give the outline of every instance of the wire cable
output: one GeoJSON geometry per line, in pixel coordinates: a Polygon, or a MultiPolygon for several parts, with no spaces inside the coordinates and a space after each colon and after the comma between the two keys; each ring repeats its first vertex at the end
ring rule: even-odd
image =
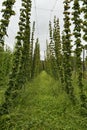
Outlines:
{"type": "MultiPolygon", "coordinates": [[[[50,16],[49,20],[50,22],[51,21],[53,12],[58,10],[55,10],[55,8],[57,4],[58,0],[55,0],[55,2],[52,8],[51,10],[50,8],[50,16]]],[[[49,28],[47,30],[46,40],[47,38],[48,40],[49,34],[49,28]]],[[[48,21],[48,28],[49,27],[49,23],[48,21]]],[[[50,2],[50,1],[49,0],[49,2],[50,2]]]]}
{"type": "MultiPolygon", "coordinates": [[[[36,8],[38,10],[49,11],[49,12],[52,11],[52,10],[53,9],[46,8],[34,7],[34,6],[31,8],[35,9],[36,8]]],[[[14,6],[14,8],[21,7],[19,6],[14,6]]],[[[55,9],[56,10],[53,10],[55,12],[59,11],[55,9]]]]}
{"type": "Polygon", "coordinates": [[[37,30],[37,34],[39,37],[39,32],[38,23],[37,12],[36,1],[34,0],[35,10],[36,18],[36,22],[37,28],[36,26],[37,30]]]}
{"type": "Polygon", "coordinates": [[[59,0],[56,0],[50,12],[50,20],[51,22],[52,15],[55,9],[56,5],[58,1],[59,0]]]}

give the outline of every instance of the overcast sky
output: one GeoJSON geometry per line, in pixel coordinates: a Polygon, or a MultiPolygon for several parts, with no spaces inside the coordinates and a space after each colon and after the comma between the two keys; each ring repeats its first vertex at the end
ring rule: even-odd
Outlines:
{"type": "MultiPolygon", "coordinates": [[[[63,30],[63,0],[32,0],[32,6],[31,25],[33,21],[36,21],[36,30],[35,34],[36,36],[34,37],[39,37],[41,50],[41,55],[43,58],[44,51],[46,47],[46,39],[48,38],[49,30],[48,32],[49,26],[49,20],[53,21],[54,14],[55,15],[60,19],[60,23],[61,31],[63,30]]],[[[15,42],[14,38],[15,39],[16,34],[18,30],[18,26],[19,16],[20,15],[19,12],[21,5],[21,0],[16,0],[16,2],[14,6],[14,10],[16,11],[16,15],[11,17],[10,26],[9,24],[8,31],[8,36],[10,37],[6,38],[6,43],[9,44],[10,47],[13,48],[15,42]]],[[[2,1],[4,0],[0,0],[0,10],[2,7],[2,1]]]]}

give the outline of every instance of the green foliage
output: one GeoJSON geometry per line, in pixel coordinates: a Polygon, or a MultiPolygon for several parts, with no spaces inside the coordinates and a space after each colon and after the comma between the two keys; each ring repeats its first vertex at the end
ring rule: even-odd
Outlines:
{"type": "Polygon", "coordinates": [[[12,55],[10,51],[10,50],[7,49],[6,51],[1,51],[0,54],[0,88],[2,88],[6,86],[7,84],[8,75],[9,75],[11,69],[12,63],[12,55]]]}
{"type": "Polygon", "coordinates": [[[87,42],[87,2],[84,0],[82,0],[83,4],[82,10],[84,14],[83,26],[82,26],[84,33],[83,39],[87,42]]]}
{"type": "MultiPolygon", "coordinates": [[[[72,105],[72,104],[66,93],[61,88],[61,83],[58,81],[56,81],[45,72],[43,71],[40,75],[31,82],[27,83],[26,83],[25,87],[20,90],[20,93],[18,97],[15,102],[15,107],[11,107],[10,112],[9,114],[5,115],[3,115],[0,119],[0,128],[3,130],[23,130],[21,129],[26,130],[36,130],[40,129],[44,130],[51,130],[49,129],[56,130],[71,130],[69,129],[76,130],[86,130],[87,126],[87,117],[82,117],[80,114],[80,107],[79,98],[76,106],[72,105]]],[[[79,94],[78,90],[77,89],[76,82],[74,82],[75,88],[75,92],[79,94]]]]}
{"type": "Polygon", "coordinates": [[[37,39],[35,45],[34,53],[33,60],[32,69],[32,73],[31,74],[32,78],[36,77],[40,72],[40,50],[39,39],[37,39]]]}
{"type": "Polygon", "coordinates": [[[0,21],[0,47],[2,47],[3,49],[4,43],[4,36],[7,35],[7,28],[9,24],[10,20],[10,17],[13,15],[15,15],[15,13],[13,9],[12,8],[15,2],[15,0],[4,0],[2,4],[3,7],[4,5],[4,9],[1,10],[2,14],[2,18],[3,17],[0,21]]]}
{"type": "Polygon", "coordinates": [[[2,115],[9,112],[10,107],[14,104],[15,100],[15,99],[18,95],[19,91],[17,90],[20,90],[23,86],[26,81],[29,80],[30,76],[29,69],[29,58],[30,42],[30,24],[29,26],[30,20],[29,22],[30,18],[30,13],[31,5],[31,1],[26,0],[28,1],[23,0],[22,3],[23,3],[22,5],[22,9],[20,9],[20,15],[19,28],[19,32],[18,32],[16,37],[17,41],[14,52],[13,57],[13,62],[12,69],[10,74],[9,79],[8,87],[5,93],[5,99],[4,103],[3,103],[1,108],[1,112],[0,114],[2,115]],[[24,4],[25,2],[25,6],[24,4]]]}
{"type": "Polygon", "coordinates": [[[60,36],[60,32],[59,19],[56,19],[56,17],[54,17],[54,23],[53,36],[54,41],[55,45],[55,53],[57,61],[58,69],[59,71],[61,64],[61,43],[60,39],[61,41],[60,36]]]}
{"type": "Polygon", "coordinates": [[[4,53],[1,49],[0,51],[0,88],[2,86],[3,80],[3,72],[4,74],[3,69],[3,65],[4,53]]]}
{"type": "Polygon", "coordinates": [[[50,21],[49,23],[49,33],[50,37],[50,41],[49,45],[47,41],[47,44],[46,57],[45,61],[46,59],[46,71],[52,76],[56,79],[58,79],[58,72],[57,61],[56,52],[57,52],[55,48],[57,47],[56,44],[55,34],[53,33],[57,33],[52,31],[56,31],[52,29],[52,25],[50,21]]]}
{"type": "Polygon", "coordinates": [[[4,51],[4,36],[7,35],[7,28],[9,24],[10,20],[10,17],[16,13],[12,10],[12,8],[15,2],[15,0],[11,1],[13,0],[5,0],[4,2],[3,0],[2,6],[4,6],[4,9],[1,10],[2,14],[2,19],[0,21],[0,88],[7,84],[7,75],[9,74],[10,68],[11,68],[10,63],[11,62],[9,58],[11,58],[10,55],[10,53],[4,51]],[[5,80],[6,82],[4,82],[5,80]]]}
{"type": "MultiPolygon", "coordinates": [[[[87,94],[87,90],[86,86],[87,82],[84,78],[84,82],[82,82],[82,72],[81,67],[82,69],[81,55],[82,49],[81,38],[81,27],[82,21],[80,18],[80,14],[82,10],[84,13],[83,32],[84,30],[84,39],[86,42],[86,35],[87,31],[86,26],[86,22],[87,16],[86,11],[86,6],[87,2],[83,1],[84,8],[80,9],[80,5],[78,0],[74,0],[73,9],[74,10],[72,14],[73,16],[72,20],[74,25],[75,25],[73,34],[75,37],[75,45],[76,47],[75,52],[73,57],[72,54],[71,34],[70,25],[71,27],[70,18],[70,2],[73,0],[64,0],[64,29],[62,37],[62,43],[61,41],[59,21],[55,16],[54,19],[54,25],[52,29],[53,24],[49,21],[49,29],[50,43],[47,42],[46,54],[45,61],[40,61],[40,49],[39,40],[37,39],[35,44],[35,48],[33,51],[35,26],[35,21],[33,25],[31,37],[31,42],[30,39],[30,24],[31,0],[22,0],[22,6],[20,10],[19,30],[16,37],[17,42],[16,43],[13,56],[9,50],[4,51],[4,36],[7,35],[7,28],[9,24],[11,16],[15,14],[12,8],[16,0],[7,0],[3,2],[3,7],[7,7],[2,10],[2,18],[0,22],[0,30],[1,28],[0,35],[0,129],[3,130],[39,130],[37,129],[46,130],[87,130],[87,100],[86,96],[87,94]],[[76,68],[73,67],[73,62],[77,61],[76,62],[76,68]],[[44,68],[45,71],[41,72],[44,68]]],[[[87,49],[86,45],[85,48],[87,49]]]]}
{"type": "Polygon", "coordinates": [[[60,77],[62,84],[64,82],[63,77],[64,79],[63,72],[63,67],[62,63],[63,61],[62,50],[61,41],[60,32],[59,19],[58,20],[55,16],[54,18],[54,23],[53,36],[54,41],[55,45],[55,57],[57,65],[58,75],[58,80],[60,77]]]}
{"type": "Polygon", "coordinates": [[[31,65],[30,69],[31,71],[30,74],[31,72],[30,76],[32,79],[32,75],[33,65],[33,51],[34,43],[34,39],[35,27],[35,20],[33,23],[32,31],[31,38],[30,51],[30,67],[31,65]]]}
{"type": "Polygon", "coordinates": [[[75,97],[73,91],[74,93],[74,89],[72,85],[72,72],[71,59],[71,55],[72,51],[71,48],[72,50],[71,39],[71,34],[70,27],[71,23],[70,22],[70,10],[69,12],[70,6],[70,1],[65,0],[64,3],[64,30],[63,34],[64,32],[63,36],[62,41],[63,39],[62,45],[63,43],[63,59],[64,73],[64,84],[65,90],[69,96],[73,103],[74,101],[75,103],[75,97]]]}
{"type": "Polygon", "coordinates": [[[77,70],[76,70],[78,74],[78,85],[80,89],[80,98],[82,103],[82,107],[86,107],[86,96],[84,92],[84,88],[82,80],[83,76],[82,69],[82,65],[81,56],[83,45],[82,47],[81,38],[81,33],[82,21],[80,17],[81,13],[81,9],[80,4],[78,0],[74,0],[73,8],[73,12],[72,15],[73,13],[73,18],[72,19],[75,27],[74,28],[74,34],[73,32],[75,39],[75,43],[76,47],[75,51],[76,61],[77,70]]]}
{"type": "Polygon", "coordinates": [[[51,66],[50,53],[50,49],[48,43],[48,41],[46,41],[46,51],[45,64],[45,71],[49,74],[51,75],[52,71],[51,73],[51,66]]]}
{"type": "Polygon", "coordinates": [[[30,80],[30,74],[31,76],[30,72],[31,74],[30,70],[31,72],[30,65],[30,18],[31,4],[31,0],[26,0],[28,1],[22,0],[22,9],[20,10],[21,12],[19,26],[20,24],[20,28],[24,29],[23,30],[21,34],[22,36],[21,35],[22,39],[22,46],[23,44],[22,52],[21,63],[19,71],[19,75],[21,75],[20,79],[23,79],[24,80],[24,84],[27,80],[30,80]]]}
{"type": "Polygon", "coordinates": [[[12,68],[9,75],[9,80],[7,85],[8,87],[6,91],[5,92],[4,97],[5,95],[5,100],[3,104],[2,103],[1,111],[0,115],[1,113],[1,115],[9,112],[8,111],[9,108],[12,104],[12,100],[14,96],[15,95],[17,94],[13,92],[17,89],[17,76],[19,67],[20,57],[20,49],[18,49],[18,44],[16,44],[16,47],[13,55],[12,68]]]}

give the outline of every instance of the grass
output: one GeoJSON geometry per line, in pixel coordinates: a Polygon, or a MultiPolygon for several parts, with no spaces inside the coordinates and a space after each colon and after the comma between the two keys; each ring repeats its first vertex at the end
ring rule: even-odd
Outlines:
{"type": "MultiPolygon", "coordinates": [[[[67,95],[62,89],[61,87],[61,83],[56,81],[45,72],[43,71],[38,77],[31,82],[27,83],[24,88],[20,91],[20,95],[19,96],[16,100],[16,102],[14,106],[11,110],[11,112],[7,115],[2,116],[1,122],[0,125],[1,130],[87,130],[87,118],[80,115],[80,110],[79,103],[75,106],[72,104],[67,95]]],[[[78,91],[77,88],[76,91],[78,91]]]]}

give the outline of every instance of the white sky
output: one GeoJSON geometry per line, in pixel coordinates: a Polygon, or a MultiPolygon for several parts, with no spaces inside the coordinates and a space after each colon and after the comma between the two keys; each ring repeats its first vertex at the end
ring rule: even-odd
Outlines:
{"type": "MultiPolygon", "coordinates": [[[[41,57],[43,57],[44,51],[46,47],[46,39],[48,38],[49,30],[48,31],[49,27],[49,20],[53,21],[53,18],[55,14],[60,20],[60,27],[62,31],[63,29],[63,0],[32,0],[32,6],[31,25],[33,21],[36,21],[36,28],[35,37],[39,37],[41,50],[41,57]],[[36,9],[35,7],[36,5],[36,9]]],[[[6,43],[12,48],[14,47],[16,32],[17,34],[18,28],[19,17],[20,13],[19,15],[19,10],[21,6],[21,0],[16,0],[16,2],[14,6],[14,10],[16,11],[16,15],[11,17],[11,19],[8,29],[8,36],[10,37],[6,38],[6,43]]],[[[2,1],[4,0],[0,0],[0,10],[2,7],[2,1]]]]}

